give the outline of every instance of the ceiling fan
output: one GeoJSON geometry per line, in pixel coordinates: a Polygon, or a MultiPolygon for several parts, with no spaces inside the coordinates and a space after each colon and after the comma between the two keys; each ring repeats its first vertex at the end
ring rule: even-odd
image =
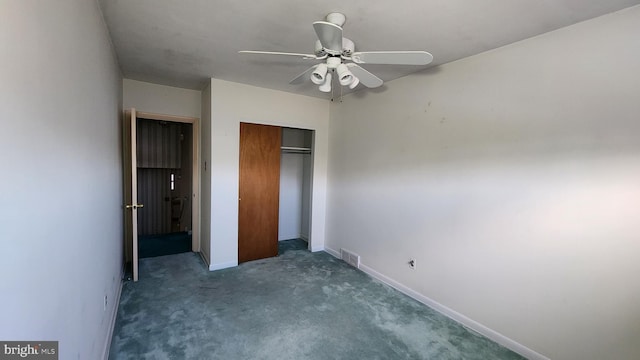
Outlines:
{"type": "Polygon", "coordinates": [[[239,51],[240,53],[290,56],[302,58],[304,60],[325,60],[311,67],[291,80],[289,84],[300,84],[309,78],[314,84],[319,85],[319,90],[323,92],[331,92],[332,80],[335,73],[340,85],[354,89],[360,84],[370,88],[380,87],[384,81],[358,64],[424,65],[428,65],[433,59],[433,55],[425,51],[382,51],[354,52],[355,48],[354,42],[344,37],[342,26],[347,19],[343,13],[334,13],[327,14],[326,21],[317,21],[312,24],[318,38],[315,44],[315,54],[310,54],[266,51],[239,51]]]}

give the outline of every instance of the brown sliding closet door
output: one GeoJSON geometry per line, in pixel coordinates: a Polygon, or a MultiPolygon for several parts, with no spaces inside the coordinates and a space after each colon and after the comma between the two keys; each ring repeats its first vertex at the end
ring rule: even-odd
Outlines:
{"type": "Polygon", "coordinates": [[[240,130],[239,195],[238,248],[238,262],[244,262],[278,255],[278,228],[281,132],[281,127],[244,123],[240,123],[240,130]]]}

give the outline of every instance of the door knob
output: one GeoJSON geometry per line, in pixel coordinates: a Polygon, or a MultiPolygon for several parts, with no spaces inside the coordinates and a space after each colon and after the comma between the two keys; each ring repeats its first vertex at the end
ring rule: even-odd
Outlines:
{"type": "Polygon", "coordinates": [[[144,206],[144,204],[134,204],[130,205],[126,205],[125,208],[128,209],[132,209],[143,208],[144,206]]]}

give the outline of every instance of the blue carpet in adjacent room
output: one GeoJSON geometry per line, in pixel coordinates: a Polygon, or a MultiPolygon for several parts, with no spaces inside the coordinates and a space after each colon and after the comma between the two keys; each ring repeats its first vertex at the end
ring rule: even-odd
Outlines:
{"type": "Polygon", "coordinates": [[[173,233],[152,235],[138,235],[138,250],[139,258],[146,258],[190,252],[192,248],[191,239],[191,235],[187,232],[177,232],[173,233]]]}

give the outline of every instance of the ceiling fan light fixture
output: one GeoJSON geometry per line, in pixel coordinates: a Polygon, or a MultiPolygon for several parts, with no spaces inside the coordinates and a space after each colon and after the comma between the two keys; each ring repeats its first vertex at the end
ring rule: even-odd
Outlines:
{"type": "Polygon", "coordinates": [[[337,66],[336,70],[338,74],[338,78],[341,85],[344,86],[350,85],[354,80],[354,76],[345,64],[341,64],[337,66]]]}
{"type": "Polygon", "coordinates": [[[325,83],[325,78],[329,77],[331,75],[327,73],[328,68],[326,64],[322,63],[320,63],[312,73],[310,77],[312,82],[317,85],[321,85],[325,83]]]}
{"type": "Polygon", "coordinates": [[[326,78],[323,84],[319,86],[319,90],[322,92],[328,93],[331,92],[331,88],[332,74],[330,73],[326,73],[326,78]]]}
{"type": "Polygon", "coordinates": [[[357,77],[353,76],[353,80],[349,86],[350,89],[353,89],[357,87],[357,86],[360,82],[360,81],[357,77]]]}

